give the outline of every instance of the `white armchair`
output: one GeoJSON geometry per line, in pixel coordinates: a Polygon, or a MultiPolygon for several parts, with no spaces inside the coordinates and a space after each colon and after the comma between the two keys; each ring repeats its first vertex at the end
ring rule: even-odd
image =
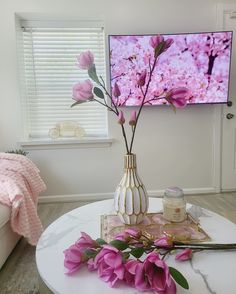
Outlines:
{"type": "Polygon", "coordinates": [[[0,270],[7,258],[12,251],[16,244],[20,238],[20,236],[12,231],[10,224],[10,215],[11,211],[10,207],[7,206],[0,203],[0,249],[1,247],[0,254],[0,270]]]}

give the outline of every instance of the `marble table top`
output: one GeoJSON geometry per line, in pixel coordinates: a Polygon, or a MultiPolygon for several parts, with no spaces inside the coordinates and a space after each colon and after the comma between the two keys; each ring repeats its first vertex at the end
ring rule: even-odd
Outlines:
{"type": "MultiPolygon", "coordinates": [[[[86,266],[71,276],[65,275],[63,263],[64,259],[63,251],[76,241],[80,236],[81,231],[85,232],[95,239],[100,237],[100,215],[114,213],[113,208],[113,200],[104,200],[83,206],[73,210],[65,214],[52,223],[43,233],[38,243],[36,250],[36,260],[38,271],[42,279],[47,286],[53,293],[64,294],[76,294],[80,293],[93,294],[91,293],[104,294],[112,293],[119,294],[136,294],[140,293],[136,289],[123,285],[116,288],[111,288],[104,282],[99,279],[96,272],[87,272],[86,266]]],[[[222,294],[236,294],[236,251],[203,251],[194,254],[192,261],[180,262],[176,262],[171,255],[166,261],[168,265],[175,267],[184,274],[188,281],[190,286],[190,290],[185,290],[177,285],[177,294],[207,294],[211,293],[222,294]]],[[[236,225],[221,216],[210,211],[196,206],[188,205],[188,209],[195,218],[199,218],[200,224],[212,239],[212,243],[236,243],[236,225]]],[[[149,212],[159,212],[162,208],[162,200],[157,198],[150,198],[149,212]]]]}

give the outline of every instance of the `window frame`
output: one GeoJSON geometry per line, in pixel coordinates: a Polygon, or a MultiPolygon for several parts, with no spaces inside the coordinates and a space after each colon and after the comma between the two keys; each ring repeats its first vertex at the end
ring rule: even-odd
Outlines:
{"type": "MultiPolygon", "coordinates": [[[[21,106],[22,132],[22,139],[17,143],[22,147],[29,150],[34,149],[52,149],[71,148],[104,147],[110,146],[115,140],[109,137],[108,115],[108,111],[106,109],[106,136],[95,136],[91,137],[87,136],[81,139],[73,138],[65,138],[61,137],[55,140],[49,137],[41,138],[33,138],[29,137],[29,133],[27,121],[27,109],[21,106]]],[[[82,28],[94,26],[104,28],[104,22],[101,20],[84,20],[80,21],[68,20],[26,20],[16,15],[16,27],[17,41],[18,69],[18,76],[21,77],[19,81],[20,94],[21,98],[21,103],[26,101],[25,94],[25,87],[24,74],[22,74],[22,69],[25,67],[21,65],[23,61],[22,57],[22,46],[21,42],[23,41],[22,32],[22,26],[41,27],[45,26],[69,28],[78,27],[82,27],[82,28]]],[[[104,30],[104,56],[107,57],[107,43],[105,40],[106,35],[104,30]]],[[[107,65],[105,61],[105,72],[107,78],[107,65]]]]}

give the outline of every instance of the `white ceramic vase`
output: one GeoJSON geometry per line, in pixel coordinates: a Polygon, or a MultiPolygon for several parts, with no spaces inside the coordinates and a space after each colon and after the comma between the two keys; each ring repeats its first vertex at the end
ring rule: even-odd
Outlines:
{"type": "Polygon", "coordinates": [[[148,208],[149,201],[148,200],[148,196],[145,187],[139,177],[137,173],[136,158],[136,154],[126,154],[124,160],[124,174],[119,184],[116,189],[114,198],[115,204],[115,209],[118,215],[123,223],[131,225],[140,223],[143,219],[147,212],[148,208]]]}

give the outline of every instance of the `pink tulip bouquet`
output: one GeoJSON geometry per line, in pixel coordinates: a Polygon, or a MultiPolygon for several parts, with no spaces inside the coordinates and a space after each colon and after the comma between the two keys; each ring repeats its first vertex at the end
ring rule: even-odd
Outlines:
{"type": "Polygon", "coordinates": [[[133,110],[130,115],[129,121],[132,131],[130,142],[129,143],[124,126],[126,121],[122,110],[118,109],[119,102],[119,98],[121,95],[121,90],[117,82],[115,84],[110,94],[107,89],[104,81],[102,77],[97,75],[93,54],[89,51],[84,52],[79,55],[77,59],[78,60],[77,64],[80,69],[87,70],[90,78],[82,82],[75,84],[73,88],[73,99],[77,101],[71,105],[73,107],[80,103],[95,101],[105,107],[116,115],[118,123],[121,125],[122,130],[122,134],[124,138],[127,154],[131,154],[137,125],[143,106],[155,100],[163,100],[167,103],[173,106],[173,108],[182,108],[186,106],[189,95],[189,90],[183,87],[179,88],[174,88],[163,91],[160,95],[153,94],[153,98],[147,95],[151,83],[153,72],[158,63],[158,59],[160,55],[166,52],[173,42],[170,38],[166,40],[160,35],[150,37],[149,44],[153,50],[153,56],[150,56],[147,69],[146,67],[140,72],[136,72],[137,80],[137,86],[140,90],[141,102],[138,111],[133,110]],[[95,87],[92,81],[96,84],[95,87]]]}
{"type": "Polygon", "coordinates": [[[178,251],[174,258],[178,261],[185,261],[191,259],[194,252],[204,250],[217,250],[236,249],[236,244],[208,244],[204,243],[200,244],[186,244],[179,242],[174,242],[170,236],[164,236],[154,241],[148,237],[145,233],[134,228],[130,227],[123,232],[117,235],[109,244],[104,240],[100,238],[94,240],[87,234],[82,232],[80,238],[72,245],[64,251],[64,265],[66,274],[70,275],[76,272],[83,266],[87,266],[89,271],[97,271],[100,279],[107,283],[112,287],[117,286],[122,283],[135,288],[140,291],[152,291],[157,294],[176,294],[176,282],[185,289],[189,289],[188,283],[184,276],[176,269],[167,265],[165,259],[168,254],[178,251]]]}

